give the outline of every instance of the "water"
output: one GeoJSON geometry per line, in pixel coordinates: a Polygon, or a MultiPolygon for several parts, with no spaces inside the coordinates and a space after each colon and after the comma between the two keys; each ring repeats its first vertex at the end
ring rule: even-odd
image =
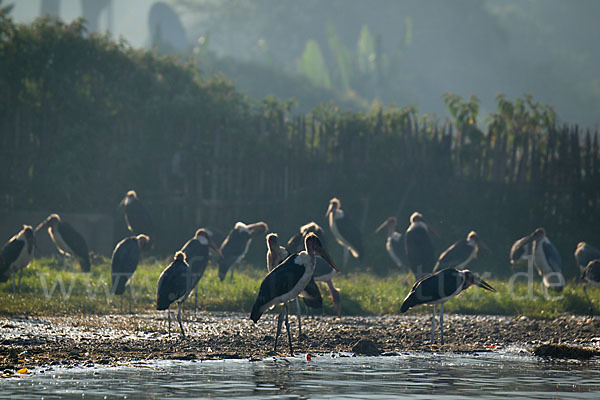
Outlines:
{"type": "Polygon", "coordinates": [[[481,354],[411,353],[388,357],[340,357],[336,355],[313,356],[308,362],[305,355],[292,358],[278,357],[255,362],[236,360],[194,362],[184,361],[161,361],[117,367],[59,368],[43,372],[39,369],[26,376],[0,380],[0,398],[63,398],[163,398],[188,399],[194,397],[224,398],[229,397],[262,398],[346,398],[375,399],[405,397],[418,399],[443,398],[459,399],[463,398],[600,399],[600,360],[586,362],[568,361],[549,362],[515,352],[506,351],[481,354]]]}

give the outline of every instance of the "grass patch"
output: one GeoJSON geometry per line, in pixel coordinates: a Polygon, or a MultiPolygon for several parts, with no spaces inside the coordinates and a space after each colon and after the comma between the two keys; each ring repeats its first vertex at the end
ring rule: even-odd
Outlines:
{"type": "MultiPolygon", "coordinates": [[[[52,259],[36,259],[23,273],[20,293],[13,294],[11,281],[0,284],[0,315],[60,315],[121,313],[121,297],[111,295],[110,259],[100,259],[89,274],[65,270],[62,264],[52,259]]],[[[458,297],[446,303],[445,311],[452,313],[513,315],[524,315],[534,318],[552,318],[564,313],[587,314],[589,307],[581,285],[570,281],[561,293],[556,293],[554,299],[543,299],[540,282],[537,278],[530,286],[523,281],[511,286],[507,281],[488,279],[489,283],[498,290],[495,294],[476,287],[471,288],[458,297]]],[[[341,290],[343,315],[384,315],[397,314],[404,299],[412,285],[412,275],[397,275],[384,278],[364,273],[334,277],[335,285],[341,290]]],[[[248,267],[236,272],[233,281],[228,276],[223,283],[218,278],[215,265],[210,265],[199,284],[198,306],[201,310],[214,311],[231,311],[249,313],[264,274],[264,270],[248,267]]],[[[133,280],[132,294],[135,299],[132,305],[132,312],[141,312],[155,309],[156,287],[159,275],[170,261],[166,259],[144,259],[138,267],[133,280]]],[[[325,314],[334,315],[333,305],[326,285],[321,284],[325,314]]],[[[589,287],[588,292],[596,310],[600,308],[600,290],[589,287]]],[[[412,314],[430,313],[430,307],[418,307],[408,312],[412,314]]],[[[123,302],[123,310],[127,312],[129,291],[123,302]]],[[[187,302],[187,310],[193,305],[193,296],[187,302]]],[[[293,302],[290,311],[294,312],[293,302]]]]}

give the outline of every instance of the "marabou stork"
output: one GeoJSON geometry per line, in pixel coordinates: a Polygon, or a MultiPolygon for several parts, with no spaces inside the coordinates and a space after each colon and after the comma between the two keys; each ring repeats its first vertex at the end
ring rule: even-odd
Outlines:
{"type": "Polygon", "coordinates": [[[133,190],[129,190],[126,195],[119,204],[125,208],[125,220],[129,231],[135,235],[140,234],[145,234],[152,237],[153,233],[153,224],[151,216],[147,209],[139,199],[136,192],[133,190]]]}
{"type": "Polygon", "coordinates": [[[327,248],[327,244],[325,240],[325,233],[322,227],[315,222],[312,221],[300,227],[299,231],[289,239],[285,249],[290,253],[294,253],[302,251],[304,248],[304,239],[306,235],[310,232],[316,233],[325,248],[327,248]]]}
{"type": "Polygon", "coordinates": [[[401,306],[400,312],[403,313],[412,307],[422,304],[433,304],[431,343],[434,341],[435,323],[435,304],[441,304],[440,319],[441,344],[444,345],[443,332],[443,311],[444,303],[467,289],[472,285],[478,286],[495,293],[495,289],[487,283],[468,270],[459,270],[455,268],[448,268],[426,276],[416,282],[407,296],[401,306]]]}
{"type": "MultiPolygon", "coordinates": [[[[143,234],[138,235],[125,238],[117,244],[112,254],[111,266],[112,288],[112,294],[121,296],[121,311],[122,309],[123,296],[127,285],[131,285],[132,278],[140,260],[142,250],[144,250],[150,239],[147,235],[143,234]]],[[[130,290],[130,312],[132,298],[130,290]]]]}
{"type": "Polygon", "coordinates": [[[157,293],[157,310],[168,310],[168,325],[169,333],[171,324],[170,313],[167,308],[174,302],[178,302],[178,310],[177,319],[179,323],[182,337],[185,337],[185,334],[182,323],[181,314],[182,304],[191,290],[191,271],[186,261],[186,255],[179,250],[175,255],[172,262],[161,274],[158,280],[157,293]]]}
{"type": "MultiPolygon", "coordinates": [[[[317,282],[325,282],[328,287],[337,316],[341,318],[341,298],[339,290],[333,284],[332,280],[333,276],[336,272],[329,263],[317,255],[316,260],[315,270],[313,274],[313,279],[317,282]]],[[[316,223],[313,221],[302,226],[297,234],[291,237],[288,242],[287,247],[288,252],[292,253],[302,251],[304,239],[308,233],[315,233],[319,238],[324,248],[326,248],[326,244],[324,238],[324,230],[316,223]]],[[[309,302],[307,297],[302,296],[307,307],[312,308],[322,308],[322,300],[319,293],[318,301],[314,302],[309,302]]],[[[315,297],[316,293],[312,296],[315,297]]]]}
{"type": "Polygon", "coordinates": [[[202,277],[209,261],[209,248],[222,257],[221,251],[213,242],[211,233],[208,229],[200,228],[196,232],[194,237],[186,242],[180,251],[186,255],[187,262],[191,269],[192,279],[191,285],[192,291],[195,287],[195,309],[197,309],[198,295],[198,291],[197,284],[202,277]]]}
{"type": "Polygon", "coordinates": [[[433,272],[448,268],[454,268],[459,269],[464,267],[472,260],[478,256],[478,251],[480,246],[485,249],[489,249],[479,238],[475,231],[471,231],[466,237],[468,238],[457,241],[442,253],[439,257],[433,272]]]}
{"type": "Polygon", "coordinates": [[[581,273],[583,272],[591,261],[600,259],[600,250],[597,249],[585,242],[579,242],[574,254],[581,273]]]}
{"type": "MultiPolygon", "coordinates": [[[[267,268],[269,273],[285,260],[288,256],[288,251],[284,247],[279,245],[278,240],[278,235],[275,233],[271,233],[266,236],[267,248],[267,268]]],[[[322,307],[322,298],[319,290],[313,279],[301,294],[307,304],[308,307],[322,307]]],[[[298,295],[295,299],[296,305],[298,325],[298,336],[301,337],[301,310],[298,295]]],[[[279,313],[279,319],[283,318],[283,310],[279,313]]]]}
{"type": "Polygon", "coordinates": [[[590,284],[596,287],[600,287],[600,262],[599,258],[594,260],[590,261],[586,267],[583,271],[581,275],[580,280],[584,281],[584,292],[589,303],[590,307],[590,314],[593,312],[592,303],[587,293],[587,285],[590,284]]]}
{"type": "Polygon", "coordinates": [[[397,219],[395,216],[391,216],[376,229],[375,233],[378,233],[385,228],[387,228],[387,237],[385,247],[390,257],[394,263],[400,270],[403,274],[407,272],[406,261],[406,254],[404,240],[402,234],[396,231],[397,219]]]}
{"type": "Polygon", "coordinates": [[[547,288],[552,287],[559,291],[563,289],[565,282],[562,272],[562,261],[559,252],[546,235],[544,228],[538,228],[530,235],[516,242],[511,250],[511,262],[515,259],[518,261],[512,264],[517,266],[519,258],[524,258],[527,250],[526,245],[532,244],[533,263],[542,279],[542,291],[544,296],[547,297],[547,288]],[[524,253],[519,257],[519,252],[524,253]]]}
{"type": "Polygon", "coordinates": [[[9,275],[12,275],[12,284],[13,292],[16,292],[17,288],[20,290],[20,286],[22,271],[31,262],[36,244],[34,233],[32,227],[28,225],[23,225],[23,229],[11,238],[2,248],[0,255],[0,282],[5,282],[9,279],[9,275]],[[15,276],[18,271],[18,285],[15,285],[15,276]]]}
{"type": "Polygon", "coordinates": [[[526,268],[530,265],[528,264],[533,262],[533,243],[528,235],[519,239],[513,243],[510,252],[510,260],[512,268],[526,268]]]}
{"type": "MultiPolygon", "coordinates": [[[[314,284],[313,275],[317,255],[319,255],[335,269],[337,268],[325,249],[317,235],[310,232],[305,238],[305,251],[290,256],[267,275],[262,282],[255,302],[253,306],[250,318],[256,323],[264,312],[279,304],[284,304],[284,312],[285,322],[291,354],[293,355],[293,350],[288,319],[288,310],[287,303],[301,293],[310,283],[314,284]]],[[[276,351],[278,338],[281,331],[282,318],[278,318],[278,324],[274,347],[274,351],[276,351]]]]}
{"type": "Polygon", "coordinates": [[[344,257],[343,266],[345,269],[350,253],[355,258],[360,259],[363,251],[362,244],[362,236],[358,228],[353,222],[349,215],[348,215],[340,208],[341,204],[340,200],[336,198],[331,198],[325,217],[328,218],[329,226],[332,233],[339,245],[343,247],[344,251],[344,257]]]}
{"type": "Polygon", "coordinates": [[[83,236],[78,232],[67,222],[62,220],[58,214],[51,214],[48,218],[37,226],[35,230],[36,233],[46,227],[49,235],[54,243],[59,253],[65,257],[65,263],[67,258],[70,260],[71,270],[73,270],[73,256],[77,257],[83,272],[90,272],[91,266],[89,253],[87,244],[83,236]]]}
{"type": "Polygon", "coordinates": [[[404,235],[406,256],[408,260],[408,265],[415,276],[417,280],[421,277],[432,272],[435,264],[434,250],[430,234],[438,235],[425,221],[422,214],[418,212],[414,212],[409,219],[411,223],[404,235]]]}
{"type": "Polygon", "coordinates": [[[229,269],[231,269],[231,278],[233,278],[234,269],[244,258],[249,248],[251,242],[254,237],[260,234],[268,232],[268,225],[264,222],[259,222],[247,225],[241,222],[237,222],[234,227],[229,233],[221,245],[220,250],[223,256],[219,261],[219,265],[218,272],[220,280],[224,280],[229,269]]]}

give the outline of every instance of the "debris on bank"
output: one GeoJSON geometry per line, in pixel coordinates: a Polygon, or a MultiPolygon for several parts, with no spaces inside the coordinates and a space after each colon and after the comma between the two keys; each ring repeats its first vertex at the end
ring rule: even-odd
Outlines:
{"type": "Polygon", "coordinates": [[[533,354],[540,357],[562,358],[567,359],[571,359],[586,360],[596,356],[600,356],[600,350],[578,346],[561,344],[542,344],[533,349],[533,354]]]}
{"type": "Polygon", "coordinates": [[[377,356],[381,354],[381,352],[377,346],[373,341],[366,339],[361,339],[353,345],[352,350],[355,354],[362,355],[373,356],[377,356]]]}

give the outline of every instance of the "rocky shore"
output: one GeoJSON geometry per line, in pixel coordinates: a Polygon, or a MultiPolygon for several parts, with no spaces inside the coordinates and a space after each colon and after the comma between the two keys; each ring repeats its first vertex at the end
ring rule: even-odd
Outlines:
{"type": "MultiPolygon", "coordinates": [[[[255,360],[274,355],[273,348],[276,324],[276,314],[266,314],[256,325],[244,314],[222,313],[186,313],[185,324],[186,338],[181,338],[176,321],[172,320],[172,333],[168,334],[166,314],[154,312],[141,315],[91,315],[67,317],[0,318],[0,373],[11,374],[24,368],[59,366],[91,366],[96,364],[113,365],[135,361],[169,359],[191,360],[241,358],[255,360]]],[[[336,352],[369,355],[383,355],[409,351],[441,351],[470,352],[493,351],[512,345],[530,348],[543,343],[563,343],[600,349],[600,317],[564,316],[550,320],[535,320],[524,317],[473,315],[445,315],[445,346],[430,343],[430,317],[426,315],[412,316],[355,317],[321,317],[303,318],[302,336],[298,342],[296,319],[291,317],[293,340],[296,353],[310,353],[314,354],[336,352]]],[[[278,353],[289,353],[285,331],[280,338],[278,353]]],[[[439,343],[439,328],[435,338],[439,343]]]]}

